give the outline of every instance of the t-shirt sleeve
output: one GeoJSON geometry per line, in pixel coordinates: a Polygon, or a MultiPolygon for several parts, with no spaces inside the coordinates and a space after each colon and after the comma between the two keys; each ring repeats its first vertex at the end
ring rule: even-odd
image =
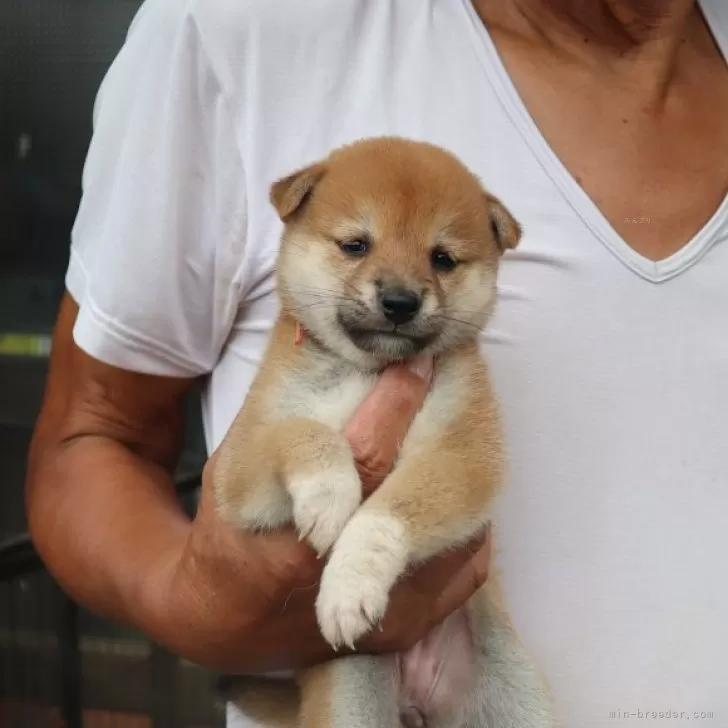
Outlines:
{"type": "Polygon", "coordinates": [[[94,131],[83,174],[83,195],[72,235],[71,256],[65,286],[80,308],[73,337],[80,348],[105,363],[143,373],[194,378],[213,369],[237,311],[245,226],[244,166],[223,89],[212,69],[195,19],[184,8],[184,0],[148,0],[131,26],[126,42],[102,83],[94,110],[94,131]]]}

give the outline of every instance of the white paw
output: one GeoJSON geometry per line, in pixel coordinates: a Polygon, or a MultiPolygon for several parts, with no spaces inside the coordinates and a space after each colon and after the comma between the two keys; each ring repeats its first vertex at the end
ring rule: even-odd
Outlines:
{"type": "Polygon", "coordinates": [[[335,650],[344,644],[353,649],[356,641],[370,631],[384,616],[388,602],[389,591],[373,579],[369,579],[353,574],[343,576],[333,573],[327,579],[325,570],[316,604],[317,616],[322,635],[335,650]]]}
{"type": "Polygon", "coordinates": [[[340,467],[330,468],[312,475],[294,477],[287,486],[293,503],[293,518],[301,539],[306,539],[321,557],[329,551],[351,517],[360,505],[362,498],[362,489],[360,479],[352,461],[340,467]]]}
{"type": "Polygon", "coordinates": [[[344,645],[353,648],[355,643],[381,621],[385,614],[391,588],[406,568],[408,551],[405,529],[401,522],[392,516],[380,514],[358,513],[349,523],[336,543],[330,560],[324,570],[316,605],[318,622],[323,636],[334,649],[344,645]]]}

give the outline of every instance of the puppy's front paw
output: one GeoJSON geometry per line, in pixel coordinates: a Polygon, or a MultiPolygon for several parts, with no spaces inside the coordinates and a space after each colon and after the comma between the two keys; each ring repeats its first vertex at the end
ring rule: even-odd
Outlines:
{"type": "Polygon", "coordinates": [[[370,631],[384,616],[388,601],[388,590],[384,588],[373,579],[364,578],[354,572],[347,574],[331,573],[327,579],[325,570],[316,604],[317,618],[324,638],[335,649],[343,645],[353,648],[356,641],[370,631]]]}
{"type": "Polygon", "coordinates": [[[346,461],[335,467],[331,467],[317,473],[293,477],[287,485],[293,504],[293,518],[300,536],[308,541],[321,557],[328,552],[362,501],[362,489],[360,479],[352,461],[346,461]]]}
{"type": "Polygon", "coordinates": [[[391,588],[406,568],[408,551],[404,527],[396,518],[382,514],[364,514],[360,512],[351,519],[336,543],[330,560],[323,572],[316,608],[319,625],[325,639],[334,648],[346,645],[353,649],[355,642],[370,631],[385,615],[391,588]]]}

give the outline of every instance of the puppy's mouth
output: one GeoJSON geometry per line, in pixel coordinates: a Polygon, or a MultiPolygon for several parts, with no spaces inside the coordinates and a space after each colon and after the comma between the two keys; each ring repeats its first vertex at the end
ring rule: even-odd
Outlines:
{"type": "Polygon", "coordinates": [[[389,360],[405,359],[418,355],[437,338],[435,333],[419,333],[403,330],[399,327],[366,327],[359,325],[348,324],[340,318],[340,323],[351,341],[356,347],[365,352],[389,360]]]}

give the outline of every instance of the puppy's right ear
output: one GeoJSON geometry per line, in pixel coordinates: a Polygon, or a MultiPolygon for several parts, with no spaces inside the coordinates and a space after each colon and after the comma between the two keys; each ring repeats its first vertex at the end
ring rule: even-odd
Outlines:
{"type": "Polygon", "coordinates": [[[495,241],[502,254],[508,249],[516,248],[522,236],[522,230],[520,225],[511,214],[507,208],[498,199],[487,193],[486,193],[491,229],[495,241]]]}
{"type": "Polygon", "coordinates": [[[326,166],[322,163],[317,163],[293,173],[275,182],[270,188],[270,200],[282,221],[286,222],[299,210],[326,172],[326,166]]]}

